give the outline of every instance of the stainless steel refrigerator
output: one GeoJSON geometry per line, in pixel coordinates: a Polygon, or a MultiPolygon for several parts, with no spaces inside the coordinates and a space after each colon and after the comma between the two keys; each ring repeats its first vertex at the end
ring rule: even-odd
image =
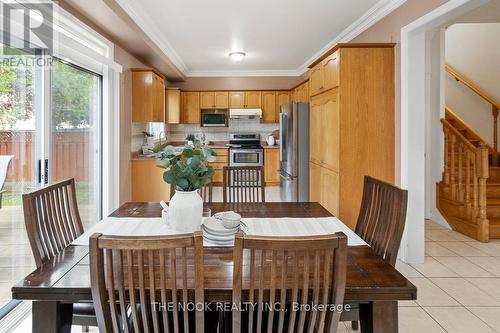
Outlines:
{"type": "Polygon", "coordinates": [[[289,202],[304,202],[309,201],[309,103],[301,103],[291,102],[281,106],[280,119],[280,196],[282,201],[289,202]]]}

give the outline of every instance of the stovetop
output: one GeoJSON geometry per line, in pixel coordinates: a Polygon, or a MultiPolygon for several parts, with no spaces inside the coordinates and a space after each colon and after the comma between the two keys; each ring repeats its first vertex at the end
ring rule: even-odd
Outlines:
{"type": "Polygon", "coordinates": [[[255,143],[243,142],[245,143],[231,141],[227,146],[230,148],[228,149],[263,149],[263,148],[260,143],[255,143]]]}

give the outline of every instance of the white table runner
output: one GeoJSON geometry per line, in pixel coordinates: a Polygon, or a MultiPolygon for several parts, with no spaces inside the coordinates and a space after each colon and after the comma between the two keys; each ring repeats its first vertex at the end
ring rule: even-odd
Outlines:
{"type": "MultiPolygon", "coordinates": [[[[344,232],[348,238],[348,246],[369,245],[336,217],[323,217],[321,218],[243,218],[244,223],[248,226],[248,230],[247,234],[251,235],[266,236],[308,236],[328,234],[332,234],[338,232],[344,232]]],[[[71,243],[74,245],[79,245],[88,246],[90,236],[95,233],[101,233],[106,235],[119,236],[153,236],[179,234],[179,232],[171,228],[160,218],[124,218],[108,217],[93,226],[71,243]]],[[[220,246],[220,245],[204,240],[204,246],[220,246]]]]}

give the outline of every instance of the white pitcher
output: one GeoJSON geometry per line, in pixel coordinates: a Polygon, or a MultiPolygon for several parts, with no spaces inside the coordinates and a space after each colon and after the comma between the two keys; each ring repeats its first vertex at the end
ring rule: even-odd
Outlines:
{"type": "Polygon", "coordinates": [[[173,229],[177,231],[189,233],[200,229],[202,220],[203,200],[197,190],[193,191],[180,191],[176,190],[175,194],[170,200],[167,211],[168,219],[168,225],[173,229]]]}

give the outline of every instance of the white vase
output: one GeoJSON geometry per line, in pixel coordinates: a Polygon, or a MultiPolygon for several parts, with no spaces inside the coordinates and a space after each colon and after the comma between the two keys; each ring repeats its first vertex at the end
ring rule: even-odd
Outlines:
{"type": "Polygon", "coordinates": [[[185,192],[176,190],[174,196],[172,197],[168,206],[168,223],[171,228],[181,232],[192,232],[200,229],[202,220],[203,200],[197,190],[185,192]]]}

